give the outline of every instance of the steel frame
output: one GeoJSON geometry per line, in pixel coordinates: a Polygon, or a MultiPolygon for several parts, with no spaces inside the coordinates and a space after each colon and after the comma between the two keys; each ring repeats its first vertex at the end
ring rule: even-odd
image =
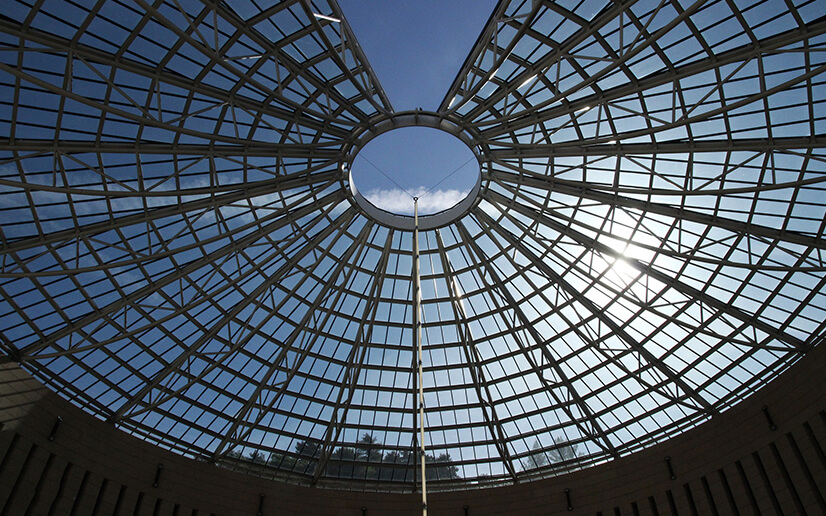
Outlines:
{"type": "Polygon", "coordinates": [[[423,457],[428,490],[459,489],[539,478],[621,457],[681,432],[732,406],[806,354],[826,337],[826,31],[821,0],[731,2],[724,0],[500,1],[436,113],[395,112],[335,0],[287,0],[268,6],[224,0],[95,1],[81,6],[56,0],[9,0],[0,22],[0,349],[76,405],[125,431],[173,450],[230,468],[245,460],[258,463],[261,474],[319,486],[415,490],[423,457]],[[395,119],[409,125],[450,126],[478,155],[481,173],[477,197],[434,222],[423,219],[419,234],[365,212],[348,186],[347,166],[367,136],[384,131],[395,119]],[[421,332],[422,373],[414,344],[412,327],[421,332]],[[410,272],[415,259],[421,286],[410,272]]]}

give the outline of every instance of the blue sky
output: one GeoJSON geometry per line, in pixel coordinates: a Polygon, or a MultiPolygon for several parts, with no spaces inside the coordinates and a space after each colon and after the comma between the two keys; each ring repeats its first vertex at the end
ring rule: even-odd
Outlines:
{"type": "Polygon", "coordinates": [[[338,0],[341,8],[396,111],[420,108],[433,111],[437,108],[495,7],[496,0],[413,1],[409,0],[338,0]]]}
{"type": "MultiPolygon", "coordinates": [[[[496,0],[418,1],[339,0],[340,6],[391,102],[396,112],[419,108],[432,111],[436,110],[472,48],[496,4],[496,0]]],[[[382,208],[399,213],[412,214],[412,201],[409,194],[417,195],[430,190],[420,201],[420,213],[425,214],[438,212],[455,204],[470,190],[479,170],[469,149],[454,137],[433,129],[407,128],[387,133],[370,142],[354,161],[353,172],[357,186],[370,201],[382,208]]]]}
{"type": "Polygon", "coordinates": [[[419,214],[424,215],[439,212],[456,204],[464,198],[474,185],[479,173],[479,165],[474,154],[462,141],[450,134],[436,129],[420,127],[405,127],[382,134],[365,145],[353,162],[351,178],[363,194],[374,204],[393,213],[412,214],[413,208],[411,197],[419,197],[419,214]]]}

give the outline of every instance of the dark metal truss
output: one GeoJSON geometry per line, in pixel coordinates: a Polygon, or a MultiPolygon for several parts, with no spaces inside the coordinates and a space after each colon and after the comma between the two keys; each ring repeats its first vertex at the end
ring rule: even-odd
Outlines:
{"type": "MultiPolygon", "coordinates": [[[[7,0],[0,19],[0,348],[76,405],[126,431],[186,455],[314,484],[409,489],[416,481],[411,288],[412,232],[384,226],[360,211],[341,177],[343,154],[361,133],[395,113],[334,0],[245,1],[179,0],[74,2],[7,0]]],[[[485,161],[479,198],[467,215],[420,236],[427,435],[436,490],[539,478],[625,455],[699,424],[747,396],[821,342],[826,331],[826,23],[822,0],[513,0],[499,3],[437,113],[474,136],[485,161]]]]}

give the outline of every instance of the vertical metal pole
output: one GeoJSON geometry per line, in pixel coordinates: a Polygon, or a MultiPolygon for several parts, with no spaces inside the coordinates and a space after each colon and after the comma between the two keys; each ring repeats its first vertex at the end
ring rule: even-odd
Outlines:
{"type": "Polygon", "coordinates": [[[424,437],[425,433],[422,354],[421,327],[420,316],[421,306],[420,283],[419,244],[418,213],[418,197],[414,197],[413,268],[414,283],[413,288],[413,311],[414,337],[416,341],[418,370],[417,376],[419,403],[419,437],[422,504],[423,516],[427,516],[426,464],[425,443],[424,437]]]}

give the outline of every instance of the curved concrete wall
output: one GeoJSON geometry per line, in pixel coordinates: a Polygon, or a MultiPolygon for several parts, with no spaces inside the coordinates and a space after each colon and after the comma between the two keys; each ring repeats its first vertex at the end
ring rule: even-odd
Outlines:
{"type": "MultiPolygon", "coordinates": [[[[644,515],[783,514],[826,514],[826,345],[813,350],[791,370],[735,408],[674,439],[613,462],[551,479],[504,487],[429,494],[429,515],[585,514],[593,516],[644,515]],[[775,426],[772,430],[764,406],[775,426]]],[[[267,515],[291,514],[350,515],[389,516],[421,514],[419,495],[343,491],[294,486],[246,475],[173,454],[132,437],[88,415],[43,387],[14,363],[0,363],[0,516],[31,514],[58,515],[267,515]]]]}

